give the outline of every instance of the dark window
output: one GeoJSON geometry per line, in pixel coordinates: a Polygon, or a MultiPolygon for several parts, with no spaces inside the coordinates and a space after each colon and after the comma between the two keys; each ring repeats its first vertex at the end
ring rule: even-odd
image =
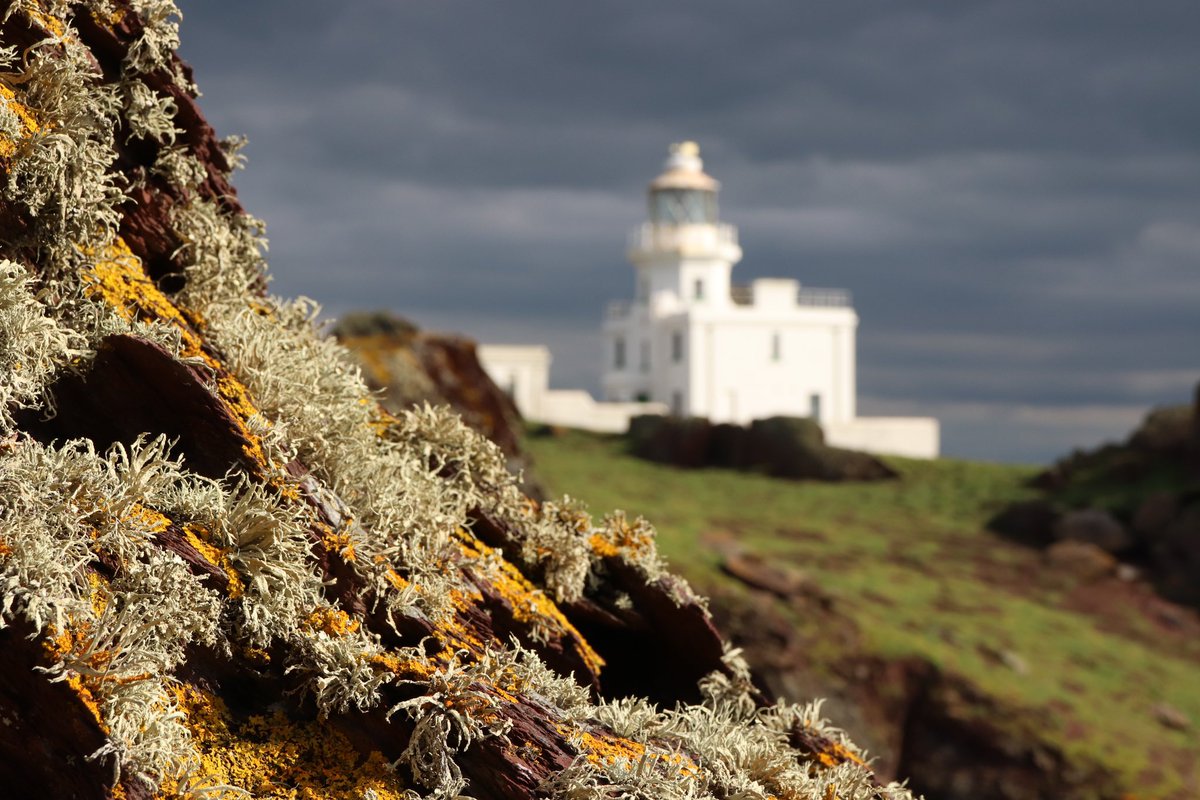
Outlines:
{"type": "Polygon", "coordinates": [[[637,402],[651,402],[651,394],[646,391],[641,391],[637,393],[635,398],[637,402]]]}
{"type": "Polygon", "coordinates": [[[683,412],[683,404],[682,393],[678,391],[674,391],[672,394],[672,399],[671,408],[673,416],[682,416],[683,412]]]}
{"type": "Polygon", "coordinates": [[[777,332],[772,334],[771,345],[771,361],[779,361],[781,358],[781,335],[777,332]]]}
{"type": "Polygon", "coordinates": [[[694,299],[699,300],[703,300],[704,296],[704,283],[702,279],[696,279],[694,282],[694,299]]]}
{"type": "Polygon", "coordinates": [[[821,395],[817,393],[810,394],[810,417],[814,420],[819,422],[821,419],[821,395]]]}
{"type": "Polygon", "coordinates": [[[650,368],[650,342],[643,340],[640,346],[640,368],[642,372],[648,372],[650,368]]]}
{"type": "Polygon", "coordinates": [[[617,337],[614,341],[614,367],[617,369],[623,369],[626,363],[625,350],[625,340],[621,337],[617,337]]]}
{"type": "Polygon", "coordinates": [[[674,362],[678,362],[682,361],[683,355],[683,338],[681,332],[673,332],[671,341],[672,359],[674,362]]]}

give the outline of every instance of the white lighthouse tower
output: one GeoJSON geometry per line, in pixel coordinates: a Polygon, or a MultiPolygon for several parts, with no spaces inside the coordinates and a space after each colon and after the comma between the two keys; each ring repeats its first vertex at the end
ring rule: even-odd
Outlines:
{"type": "Polygon", "coordinates": [[[773,415],[811,416],[824,424],[851,421],[855,415],[855,333],[858,320],[846,291],[803,289],[791,279],[761,279],[743,287],[731,283],[732,268],[742,257],[735,227],[719,220],[717,198],[719,183],[704,172],[698,146],[693,141],[672,145],[663,173],[649,184],[649,220],[631,233],[628,256],[635,269],[636,293],[634,302],[612,304],[605,325],[608,356],[603,382],[606,399],[613,401],[652,400],[667,403],[673,413],[742,424],[773,415]]]}

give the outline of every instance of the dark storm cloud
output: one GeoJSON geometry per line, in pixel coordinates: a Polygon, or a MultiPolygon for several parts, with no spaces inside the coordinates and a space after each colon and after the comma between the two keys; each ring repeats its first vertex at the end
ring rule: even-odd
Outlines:
{"type": "Polygon", "coordinates": [[[1183,399],[1200,374],[1200,105],[1193,86],[1200,71],[1200,7],[1191,0],[1134,3],[1101,0],[970,2],[724,2],[486,3],[373,0],[343,4],[298,0],[220,4],[182,0],[184,55],[195,65],[206,112],[221,133],[248,133],[250,166],[236,181],[249,209],[268,220],[277,292],[315,295],[334,314],[357,307],[391,306],[425,323],[486,338],[550,342],[555,352],[555,384],[597,386],[597,328],[604,303],[631,294],[631,269],[623,260],[625,231],[642,217],[642,192],[671,140],[698,138],[708,167],[723,183],[722,214],[740,228],[746,259],[734,272],[738,280],[777,274],[853,290],[860,317],[859,377],[864,411],[941,414],[947,453],[1038,460],[1121,431],[1146,405],[1183,399]]]}

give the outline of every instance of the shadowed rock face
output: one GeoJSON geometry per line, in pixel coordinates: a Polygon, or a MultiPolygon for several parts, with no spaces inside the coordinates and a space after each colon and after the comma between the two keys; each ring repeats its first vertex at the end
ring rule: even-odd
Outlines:
{"type": "Polygon", "coordinates": [[[1067,456],[1034,479],[1033,485],[1045,492],[1045,499],[1029,501],[1005,509],[990,522],[991,529],[1032,546],[1044,547],[1061,540],[1086,542],[1142,567],[1163,596],[1173,601],[1200,607],[1200,384],[1194,404],[1153,410],[1125,442],[1067,456]]]}
{"type": "Polygon", "coordinates": [[[525,491],[533,497],[544,500],[544,492],[532,477],[532,464],[521,444],[521,416],[511,398],[493,382],[478,360],[475,342],[463,336],[422,332],[415,325],[388,312],[358,312],[341,317],[331,333],[349,352],[361,370],[368,386],[379,393],[380,401],[392,414],[427,403],[448,405],[470,426],[498,445],[508,458],[510,471],[525,474],[525,491]]]}
{"type": "MultiPolygon", "coordinates": [[[[176,58],[177,14],[169,0],[0,3],[0,43],[16,53],[0,69],[0,380],[0,651],[0,772],[6,797],[472,797],[908,798],[907,790],[875,784],[855,747],[807,706],[765,707],[738,657],[725,651],[703,601],[661,567],[650,524],[615,513],[597,521],[569,504],[530,501],[506,467],[503,427],[511,409],[494,397],[496,445],[444,410],[380,408],[343,349],[314,332],[310,304],[266,297],[260,225],[244,213],[229,180],[236,143],[218,140],[199,112],[189,70],[176,58]]],[[[482,386],[468,346],[427,341],[414,349],[432,388],[454,403],[482,386]]]]}

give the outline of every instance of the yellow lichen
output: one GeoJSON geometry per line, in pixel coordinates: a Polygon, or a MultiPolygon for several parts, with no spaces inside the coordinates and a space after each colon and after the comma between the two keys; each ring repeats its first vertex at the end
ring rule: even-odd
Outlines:
{"type": "Polygon", "coordinates": [[[838,743],[834,742],[829,745],[828,749],[822,750],[815,754],[818,761],[825,767],[833,767],[843,763],[849,762],[866,767],[866,762],[850,749],[838,743]]]}
{"type": "Polygon", "coordinates": [[[627,557],[635,559],[639,556],[650,552],[656,547],[653,536],[645,530],[631,525],[623,518],[613,519],[613,523],[603,530],[592,534],[588,540],[594,554],[603,558],[627,557]]]}
{"type": "MultiPolygon", "coordinates": [[[[17,100],[15,90],[0,82],[0,99],[15,115],[20,123],[20,138],[26,138],[40,130],[41,126],[31,110],[24,104],[17,100]]],[[[0,158],[6,158],[14,154],[17,149],[17,142],[0,134],[0,158]]]]}
{"type": "MultiPolygon", "coordinates": [[[[199,758],[198,784],[237,786],[257,797],[282,798],[289,800],[357,800],[372,793],[379,800],[402,800],[405,791],[387,759],[379,752],[361,753],[327,721],[298,721],[289,719],[281,710],[269,715],[254,715],[242,720],[235,719],[218,696],[190,685],[180,684],[172,687],[199,758]]],[[[179,787],[167,783],[158,796],[164,800],[180,797],[179,787]]]]}
{"type": "Polygon", "coordinates": [[[434,674],[435,669],[431,663],[422,659],[402,658],[394,654],[386,653],[373,656],[368,660],[373,666],[382,671],[391,673],[404,680],[427,680],[434,674]]]}
{"type": "Polygon", "coordinates": [[[306,630],[323,632],[330,636],[341,637],[358,631],[361,625],[360,621],[341,610],[332,608],[320,608],[312,610],[301,626],[306,630]]]}
{"type": "Polygon", "coordinates": [[[21,4],[20,9],[37,25],[57,37],[63,37],[66,32],[66,27],[63,21],[46,12],[32,2],[21,4]]]}
{"type": "MultiPolygon", "coordinates": [[[[70,627],[60,630],[53,625],[48,626],[46,630],[46,638],[42,640],[42,649],[51,663],[61,663],[65,655],[71,652],[79,639],[86,636],[90,627],[83,623],[74,632],[70,627]]],[[[94,680],[87,680],[76,672],[66,671],[63,681],[88,711],[99,727],[106,734],[110,731],[109,727],[104,721],[94,687],[94,680]]]]}
{"type": "MultiPolygon", "coordinates": [[[[251,399],[249,391],[225,366],[205,349],[197,330],[202,321],[194,314],[186,314],[169,299],[146,274],[140,260],[120,237],[94,254],[95,262],[91,271],[84,276],[90,294],[104,300],[126,320],[158,321],[170,324],[181,332],[181,357],[201,360],[212,371],[218,398],[229,412],[243,441],[243,451],[248,461],[262,475],[276,475],[281,465],[270,465],[259,437],[249,428],[250,421],[259,416],[259,410],[251,399]]],[[[292,484],[273,478],[272,485],[285,497],[296,500],[299,496],[292,484]]]]}
{"type": "Polygon", "coordinates": [[[224,572],[228,580],[228,597],[233,600],[243,596],[245,589],[245,584],[241,576],[234,567],[229,557],[231,552],[230,548],[221,548],[212,543],[212,533],[202,526],[194,523],[190,523],[183,526],[184,535],[188,542],[206,561],[224,572]]]}
{"type": "Polygon", "coordinates": [[[542,591],[531,583],[519,570],[496,551],[480,542],[471,533],[460,529],[458,533],[460,552],[492,586],[496,592],[511,608],[515,619],[552,633],[566,640],[573,641],[581,657],[594,674],[599,674],[605,662],[563,614],[556,604],[542,591]],[[477,569],[482,565],[487,565],[485,569],[477,569]]]}

